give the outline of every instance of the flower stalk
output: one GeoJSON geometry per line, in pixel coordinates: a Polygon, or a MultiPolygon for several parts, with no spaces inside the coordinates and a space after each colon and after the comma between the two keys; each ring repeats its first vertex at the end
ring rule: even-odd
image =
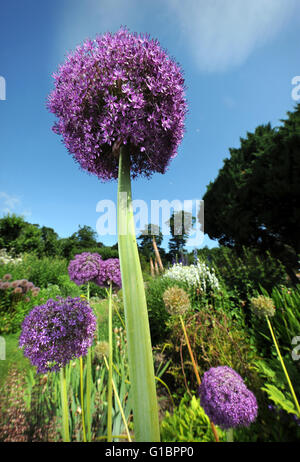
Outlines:
{"type": "Polygon", "coordinates": [[[160,437],[157,401],[149,323],[144,285],[135,234],[132,204],[130,170],[130,154],[121,146],[119,158],[118,203],[118,237],[120,264],[123,290],[128,349],[128,355],[130,379],[133,393],[133,410],[135,441],[140,442],[160,442],[160,437]]]}
{"type": "Polygon", "coordinates": [[[67,390],[66,381],[65,366],[60,369],[61,392],[61,399],[63,423],[62,434],[63,432],[63,441],[66,442],[70,442],[69,427],[69,414],[68,407],[67,390]]]}

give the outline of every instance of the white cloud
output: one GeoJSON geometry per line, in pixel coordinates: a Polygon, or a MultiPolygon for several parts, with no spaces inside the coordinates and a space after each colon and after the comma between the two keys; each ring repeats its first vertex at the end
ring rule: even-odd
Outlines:
{"type": "Polygon", "coordinates": [[[0,197],[1,211],[6,214],[8,213],[12,213],[12,212],[20,203],[20,199],[15,196],[10,195],[4,192],[0,192],[0,197]]]}
{"type": "Polygon", "coordinates": [[[63,59],[66,52],[82,42],[87,38],[109,31],[115,32],[121,25],[127,25],[132,31],[147,32],[155,31],[155,35],[159,40],[167,36],[176,44],[180,40],[182,45],[194,59],[199,70],[210,72],[222,72],[242,64],[256,48],[267,43],[279,33],[292,17],[297,5],[297,0],[154,0],[152,2],[136,0],[65,0],[62,4],[58,15],[59,19],[58,40],[59,53],[63,59]]]}
{"type": "Polygon", "coordinates": [[[29,218],[32,214],[31,210],[30,209],[26,209],[22,211],[22,203],[20,198],[13,195],[11,195],[5,192],[0,192],[0,212],[4,215],[15,213],[18,215],[22,215],[25,218],[29,218]]]}
{"type": "Polygon", "coordinates": [[[186,40],[200,70],[210,72],[223,71],[242,64],[250,55],[256,47],[263,45],[275,37],[292,16],[296,5],[296,0],[187,0],[183,2],[179,0],[166,0],[169,6],[176,16],[181,34],[186,40]]]}

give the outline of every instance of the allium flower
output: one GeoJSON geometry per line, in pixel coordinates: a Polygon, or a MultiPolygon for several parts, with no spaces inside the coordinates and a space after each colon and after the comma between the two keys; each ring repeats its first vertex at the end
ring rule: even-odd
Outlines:
{"type": "Polygon", "coordinates": [[[20,347],[24,347],[24,355],[29,358],[32,364],[37,367],[37,373],[45,373],[48,371],[57,371],[63,366],[76,357],[84,356],[91,345],[96,327],[96,319],[90,307],[87,302],[79,298],[74,298],[68,297],[66,300],[60,297],[56,300],[50,299],[43,305],[34,307],[32,311],[26,317],[23,322],[21,335],[19,341],[20,347]]]}
{"type": "Polygon", "coordinates": [[[4,275],[3,278],[4,281],[9,281],[11,278],[12,277],[11,274],[8,273],[4,275]]]}
{"type": "Polygon", "coordinates": [[[251,305],[251,309],[255,315],[256,315],[261,318],[262,318],[266,317],[264,316],[273,317],[275,313],[275,306],[273,301],[271,298],[261,295],[257,297],[253,297],[250,301],[251,305]]]}
{"type": "Polygon", "coordinates": [[[68,269],[69,275],[71,280],[75,282],[77,285],[81,285],[91,281],[95,282],[98,277],[102,267],[103,263],[101,256],[97,253],[92,253],[84,252],[75,256],[74,260],[70,261],[68,269]]]}
{"type": "Polygon", "coordinates": [[[109,350],[109,346],[108,342],[104,341],[100,341],[99,343],[98,341],[94,349],[94,353],[97,359],[99,360],[103,359],[103,356],[107,356],[108,358],[109,350]]]}
{"type": "Polygon", "coordinates": [[[107,33],[92,40],[88,40],[67,56],[66,61],[53,76],[55,80],[55,88],[49,96],[47,104],[49,110],[59,118],[52,130],[61,135],[68,150],[83,169],[95,174],[104,181],[118,178],[118,156],[114,153],[122,143],[127,145],[131,155],[131,172],[133,177],[142,174],[149,177],[153,172],[164,173],[171,159],[176,156],[178,146],[183,137],[185,115],[187,111],[184,89],[184,80],[179,65],[169,57],[156,41],[144,35],[131,34],[125,27],[114,34],[107,33]]]}
{"type": "Polygon", "coordinates": [[[119,259],[117,258],[111,258],[102,262],[101,269],[100,267],[100,272],[96,281],[97,284],[101,286],[109,286],[110,282],[116,286],[121,287],[122,283],[121,279],[120,266],[119,259]]]}
{"type": "Polygon", "coordinates": [[[224,429],[233,428],[239,426],[248,426],[256,419],[258,407],[255,396],[246,386],[241,376],[228,366],[222,366],[213,368],[204,373],[202,382],[199,388],[200,400],[201,405],[212,422],[224,429]]]}
{"type": "Polygon", "coordinates": [[[181,315],[185,313],[190,307],[190,302],[188,294],[181,288],[175,286],[166,290],[163,295],[163,300],[167,310],[171,315],[181,315]]]}

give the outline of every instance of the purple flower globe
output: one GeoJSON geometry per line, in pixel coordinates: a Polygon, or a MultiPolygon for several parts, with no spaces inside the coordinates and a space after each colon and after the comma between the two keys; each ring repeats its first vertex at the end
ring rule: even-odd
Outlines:
{"type": "Polygon", "coordinates": [[[94,333],[96,329],[96,319],[90,307],[86,301],[80,298],[72,298],[62,299],[61,297],[56,300],[50,299],[43,305],[34,307],[32,311],[26,316],[22,324],[22,330],[19,341],[19,346],[24,348],[24,355],[29,358],[32,364],[37,367],[37,373],[43,373],[57,371],[71,360],[77,357],[86,355],[88,348],[92,345],[94,333]]]}
{"type": "Polygon", "coordinates": [[[103,261],[100,255],[97,253],[84,252],[76,255],[74,259],[70,261],[68,268],[69,278],[78,285],[82,285],[88,282],[92,281],[97,283],[96,281],[100,273],[103,261]]]}
{"type": "Polygon", "coordinates": [[[97,280],[96,283],[101,286],[109,286],[111,282],[114,286],[121,287],[122,285],[120,267],[119,259],[117,258],[111,258],[104,261],[101,267],[101,271],[100,272],[97,280]]]}
{"type": "Polygon", "coordinates": [[[213,368],[204,373],[202,382],[199,388],[200,402],[205,412],[214,424],[218,425],[224,429],[233,428],[239,426],[248,426],[256,419],[258,408],[256,399],[254,395],[246,386],[241,376],[228,366],[222,366],[213,368]]]}
{"type": "Polygon", "coordinates": [[[118,156],[116,152],[121,145],[127,145],[131,156],[131,172],[133,177],[140,175],[149,177],[154,172],[164,173],[171,159],[177,155],[177,149],[183,137],[184,129],[184,120],[187,110],[183,77],[179,65],[167,55],[156,40],[151,39],[146,35],[131,34],[125,27],[114,34],[107,33],[92,40],[88,40],[67,56],[65,63],[60,66],[58,72],[54,74],[55,86],[47,101],[48,110],[59,117],[52,130],[61,135],[68,150],[81,167],[104,181],[118,178],[118,156]]]}

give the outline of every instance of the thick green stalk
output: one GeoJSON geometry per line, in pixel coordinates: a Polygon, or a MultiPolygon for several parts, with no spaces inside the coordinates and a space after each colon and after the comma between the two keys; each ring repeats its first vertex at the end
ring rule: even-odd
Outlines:
{"type": "Polygon", "coordinates": [[[120,151],[119,165],[118,200],[118,237],[119,253],[122,281],[128,350],[129,372],[133,395],[133,410],[135,441],[140,442],[160,442],[157,398],[156,393],[150,332],[144,285],[136,241],[132,204],[130,172],[130,155],[123,146],[120,151]]]}
{"type": "Polygon", "coordinates": [[[234,428],[229,428],[231,429],[226,430],[226,438],[227,442],[234,442],[233,429],[234,428]]]}
{"type": "Polygon", "coordinates": [[[85,416],[84,408],[83,389],[83,362],[82,355],[79,359],[80,363],[80,389],[81,403],[82,421],[83,437],[83,441],[85,442],[87,441],[86,436],[85,421],[84,414],[85,416]]]}
{"type": "Polygon", "coordinates": [[[299,418],[300,416],[300,408],[299,403],[294,390],[293,386],[291,382],[281,354],[279,348],[273,329],[270,321],[268,316],[266,316],[266,318],[268,325],[278,356],[283,370],[285,375],[292,395],[298,414],[299,418]]]}
{"type": "Polygon", "coordinates": [[[66,379],[65,371],[65,367],[62,367],[60,370],[61,393],[62,417],[63,415],[63,441],[66,442],[70,442],[69,429],[69,421],[67,392],[66,379]]]}
{"type": "Polygon", "coordinates": [[[108,332],[109,344],[108,367],[108,403],[107,424],[107,432],[108,436],[107,441],[112,443],[112,355],[112,299],[112,284],[110,283],[109,297],[108,312],[108,332]]]}
{"type": "MultiPolygon", "coordinates": [[[[92,364],[91,353],[91,347],[88,349],[87,356],[87,366],[86,381],[87,379],[86,388],[86,406],[87,428],[87,439],[90,443],[91,441],[91,427],[92,423],[91,410],[91,403],[92,381],[92,369],[91,362],[92,364]]],[[[87,284],[87,300],[89,304],[90,302],[90,290],[89,281],[87,284]]]]}

